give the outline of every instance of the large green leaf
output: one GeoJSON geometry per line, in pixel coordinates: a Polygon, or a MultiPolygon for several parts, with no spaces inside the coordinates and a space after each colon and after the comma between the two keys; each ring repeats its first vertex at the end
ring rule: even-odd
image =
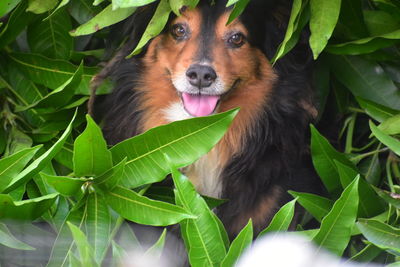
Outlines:
{"type": "Polygon", "coordinates": [[[50,148],[33,162],[13,179],[4,191],[5,193],[9,192],[31,179],[34,175],[39,173],[51,160],[58,152],[61,149],[70,133],[72,130],[72,125],[74,120],[76,116],[76,111],[70,123],[67,128],[57,142],[50,148]]]}
{"type": "Polygon", "coordinates": [[[336,24],[339,17],[341,2],[341,0],[319,1],[321,0],[310,0],[311,15],[310,20],[310,29],[311,33],[310,40],[310,46],[313,52],[314,58],[315,60],[323,50],[332,34],[336,24]]]}
{"type": "Polygon", "coordinates": [[[400,92],[390,78],[384,71],[381,66],[376,63],[369,61],[357,56],[330,56],[329,59],[330,65],[337,79],[349,89],[355,97],[360,97],[377,103],[390,108],[400,110],[400,92]]]}
{"type": "Polygon", "coordinates": [[[80,228],[69,222],[66,223],[71,231],[74,241],[78,249],[80,258],[80,263],[84,266],[90,267],[95,266],[101,266],[96,264],[95,263],[94,258],[94,254],[92,246],[89,243],[86,236],[81,230],[80,228]]]}
{"type": "Polygon", "coordinates": [[[102,11],[104,9],[103,8],[99,6],[97,7],[92,4],[94,0],[74,0],[76,1],[71,1],[71,2],[68,7],[68,10],[70,14],[79,24],[83,24],[87,22],[102,11]]]}
{"type": "Polygon", "coordinates": [[[400,209],[400,198],[398,194],[394,193],[379,189],[380,188],[374,188],[378,195],[388,203],[394,206],[395,208],[400,209]]]}
{"type": "Polygon", "coordinates": [[[75,140],[74,147],[73,161],[74,163],[74,174],[79,177],[82,176],[97,176],[104,173],[112,167],[112,158],[111,153],[112,152],[108,151],[106,142],[103,137],[101,130],[89,115],[86,115],[87,124],[86,128],[82,134],[75,140]]]}
{"type": "MultiPolygon", "coordinates": [[[[16,63],[19,68],[34,82],[43,85],[52,89],[56,89],[74,75],[78,67],[67,61],[50,59],[41,55],[21,53],[10,53],[8,55],[11,60],[16,63]]],[[[78,94],[90,95],[89,82],[99,70],[97,67],[84,67],[82,78],[82,81],[75,92],[78,94]]],[[[110,89],[109,84],[105,83],[99,88],[99,93],[107,92],[110,89]]]]}
{"type": "Polygon", "coordinates": [[[280,209],[274,216],[270,223],[259,235],[259,236],[263,235],[267,233],[274,232],[284,231],[288,230],[289,226],[293,219],[295,206],[297,199],[295,199],[283,205],[280,209]]]}
{"type": "Polygon", "coordinates": [[[2,17],[13,9],[21,0],[2,0],[4,1],[0,2],[0,17],[2,17]]]}
{"type": "Polygon", "coordinates": [[[6,225],[2,223],[0,223],[0,244],[11,248],[22,250],[34,250],[34,248],[26,244],[15,238],[12,234],[8,229],[6,225]]]}
{"type": "Polygon", "coordinates": [[[175,186],[178,189],[175,191],[176,203],[183,206],[188,211],[197,216],[197,218],[191,220],[187,220],[182,226],[181,232],[185,231],[185,242],[189,255],[189,261],[192,266],[216,266],[221,263],[225,257],[226,253],[224,235],[221,231],[220,225],[207,205],[204,199],[196,192],[194,187],[188,179],[173,167],[172,175],[175,186]]]}
{"type": "Polygon", "coordinates": [[[85,222],[86,226],[87,237],[89,242],[94,249],[94,257],[97,263],[100,264],[104,258],[110,243],[111,227],[111,217],[109,209],[103,196],[99,194],[95,191],[88,195],[86,204],[87,208],[87,217],[85,222]]]}
{"type": "Polygon", "coordinates": [[[80,191],[82,187],[86,182],[90,181],[89,179],[81,178],[75,178],[62,176],[50,175],[44,173],[40,173],[42,179],[49,185],[62,195],[67,196],[76,196],[79,191],[80,191]]]}
{"type": "Polygon", "coordinates": [[[163,179],[170,171],[169,163],[165,159],[164,154],[168,155],[171,161],[179,168],[190,164],[209,151],[219,140],[223,135],[237,113],[238,109],[207,117],[201,117],[183,121],[179,121],[152,129],[145,133],[124,141],[111,148],[114,163],[121,162],[126,156],[128,160],[125,167],[124,177],[120,182],[127,187],[134,187],[159,181],[163,179]]]}
{"type": "Polygon", "coordinates": [[[106,193],[106,200],[109,205],[113,209],[123,217],[137,223],[156,226],[164,226],[177,223],[184,219],[195,217],[182,208],[165,202],[152,200],[126,188],[120,187],[116,187],[111,191],[106,193]]]}
{"type": "Polygon", "coordinates": [[[28,0],[29,5],[27,9],[27,10],[36,14],[41,14],[51,10],[51,9],[55,8],[57,4],[57,0],[28,0]]]}
{"type": "Polygon", "coordinates": [[[151,3],[157,1],[155,0],[134,0],[136,1],[128,0],[112,0],[113,10],[115,10],[119,8],[136,7],[143,6],[151,3]]]}
{"type": "Polygon", "coordinates": [[[389,148],[395,153],[400,156],[400,141],[386,134],[376,126],[375,125],[372,121],[369,122],[370,128],[373,134],[378,140],[384,144],[389,148]]]}
{"type": "Polygon", "coordinates": [[[167,23],[171,9],[170,5],[168,0],[161,0],[158,5],[156,10],[155,13],[147,26],[145,31],[136,47],[133,51],[129,56],[129,57],[133,55],[138,54],[141,50],[147,43],[149,40],[157,36],[163,29],[167,23]]]}
{"type": "Polygon", "coordinates": [[[381,248],[393,250],[400,254],[400,229],[378,221],[374,220],[360,219],[357,223],[357,225],[363,235],[371,242],[375,245],[381,248]]]}
{"type": "Polygon", "coordinates": [[[228,19],[227,24],[231,23],[234,20],[242,14],[248,4],[249,4],[250,0],[238,0],[240,1],[236,1],[236,2],[233,9],[232,10],[228,19]]]}
{"type": "Polygon", "coordinates": [[[122,178],[127,158],[124,158],[123,160],[112,168],[107,171],[103,174],[95,178],[94,182],[98,185],[98,186],[107,188],[107,190],[111,190],[116,186],[117,186],[121,178],[122,178]]]}
{"type": "Polygon", "coordinates": [[[333,205],[333,201],[324,197],[308,193],[303,193],[291,191],[287,191],[294,197],[297,198],[298,203],[303,207],[312,215],[319,221],[320,221],[328,214],[331,209],[333,205]]]}
{"type": "Polygon", "coordinates": [[[69,59],[71,51],[73,47],[73,41],[72,37],[68,33],[72,28],[70,17],[68,13],[64,9],[53,16],[44,21],[40,20],[33,23],[28,26],[27,33],[28,42],[33,53],[38,53],[43,54],[51,58],[65,59],[69,59]]]}
{"type": "Polygon", "coordinates": [[[358,198],[358,184],[359,178],[356,178],[352,183],[348,185],[329,213],[322,220],[320,229],[312,241],[316,242],[319,245],[318,250],[322,247],[340,256],[342,255],[350,240],[352,229],[356,219],[359,199],[358,198]]]}
{"type": "Polygon", "coordinates": [[[113,10],[112,5],[110,4],[93,18],[84,24],[80,25],[77,29],[71,31],[70,34],[73,36],[88,35],[100,30],[101,29],[109,26],[119,22],[127,18],[136,11],[136,7],[122,8],[117,10],[113,10]]]}
{"type": "Polygon", "coordinates": [[[57,192],[53,194],[47,195],[37,198],[19,201],[15,201],[8,195],[4,194],[0,194],[0,219],[11,220],[22,220],[31,221],[39,217],[50,208],[58,196],[57,192]]]}
{"type": "Polygon", "coordinates": [[[221,267],[228,267],[235,266],[235,263],[239,257],[247,247],[251,245],[253,238],[253,228],[251,218],[248,223],[241,231],[238,235],[233,241],[226,256],[223,260],[221,264],[221,267]]]}
{"type": "Polygon", "coordinates": [[[25,166],[33,157],[36,153],[42,146],[36,146],[36,147],[25,149],[7,157],[0,159],[0,192],[2,192],[9,184],[12,180],[25,166]]]}
{"type": "Polygon", "coordinates": [[[380,122],[382,122],[390,118],[396,114],[400,112],[399,110],[395,110],[379,104],[373,102],[359,97],[355,97],[360,106],[364,109],[366,113],[374,119],[380,122]]]}
{"type": "Polygon", "coordinates": [[[384,132],[385,133],[391,135],[400,134],[400,114],[398,114],[394,116],[389,118],[379,125],[378,128],[384,132]]]}

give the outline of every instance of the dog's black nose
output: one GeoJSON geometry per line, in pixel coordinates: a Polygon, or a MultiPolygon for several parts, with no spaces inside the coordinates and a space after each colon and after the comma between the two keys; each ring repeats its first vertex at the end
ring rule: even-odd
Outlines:
{"type": "Polygon", "coordinates": [[[199,64],[195,64],[190,66],[186,73],[187,78],[190,84],[199,88],[208,87],[216,80],[217,76],[217,75],[213,68],[209,66],[199,64]]]}

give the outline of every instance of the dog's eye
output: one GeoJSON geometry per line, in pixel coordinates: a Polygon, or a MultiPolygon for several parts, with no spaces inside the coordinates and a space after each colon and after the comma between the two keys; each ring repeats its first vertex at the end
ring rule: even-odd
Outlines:
{"type": "Polygon", "coordinates": [[[228,42],[231,45],[235,47],[239,47],[243,45],[245,41],[245,36],[241,33],[236,33],[229,37],[228,42]]]}
{"type": "Polygon", "coordinates": [[[182,39],[186,36],[187,32],[185,27],[181,24],[176,24],[172,26],[171,33],[172,34],[174,38],[178,39],[182,39]]]}

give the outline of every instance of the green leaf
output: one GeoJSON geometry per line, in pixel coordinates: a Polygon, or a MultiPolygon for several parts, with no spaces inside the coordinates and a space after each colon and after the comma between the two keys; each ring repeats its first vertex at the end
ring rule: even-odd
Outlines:
{"type": "Polygon", "coordinates": [[[55,8],[57,4],[57,0],[28,0],[29,5],[26,11],[28,11],[32,12],[36,14],[41,14],[51,10],[51,9],[55,8]]]}
{"type": "Polygon", "coordinates": [[[63,176],[49,175],[42,172],[41,171],[40,175],[44,181],[52,187],[58,192],[62,195],[67,196],[76,196],[78,192],[80,192],[82,185],[91,180],[88,179],[82,178],[75,178],[63,176]]]}
{"type": "Polygon", "coordinates": [[[390,118],[399,112],[398,110],[395,110],[379,104],[373,102],[359,97],[355,97],[360,106],[364,109],[366,113],[374,119],[380,122],[382,122],[390,118]]]}
{"type": "Polygon", "coordinates": [[[110,207],[123,217],[136,223],[157,226],[164,226],[174,224],[184,219],[193,218],[193,216],[180,207],[166,203],[149,199],[149,198],[142,196],[133,191],[117,186],[111,191],[106,193],[106,200],[110,207]]]}
{"type": "Polygon", "coordinates": [[[92,4],[93,0],[74,0],[76,1],[71,1],[70,5],[68,6],[68,10],[70,14],[79,24],[83,24],[87,22],[103,10],[103,7],[98,6],[98,7],[93,6],[92,4]]]}
{"type": "Polygon", "coordinates": [[[319,245],[318,252],[322,247],[327,249],[331,252],[339,256],[341,256],[350,241],[351,232],[356,219],[358,206],[358,185],[359,177],[357,177],[351,184],[347,186],[340,197],[335,203],[331,210],[322,220],[320,229],[317,234],[312,240],[319,245]]]}
{"type": "Polygon", "coordinates": [[[172,172],[173,179],[176,189],[176,203],[183,206],[188,211],[197,216],[197,218],[195,219],[185,221],[184,228],[180,231],[185,231],[186,244],[189,255],[189,261],[192,266],[214,266],[222,262],[225,257],[226,253],[224,235],[221,231],[220,225],[207,205],[204,199],[196,192],[194,187],[186,177],[173,167],[172,172]]]}
{"type": "Polygon", "coordinates": [[[121,178],[122,178],[127,158],[124,158],[122,161],[109,170],[107,171],[103,174],[102,175],[95,178],[94,182],[96,185],[103,186],[103,185],[109,190],[107,191],[111,190],[116,186],[117,186],[121,178]]]}
{"type": "Polygon", "coordinates": [[[378,10],[363,10],[363,17],[364,15],[366,25],[371,35],[381,35],[390,32],[394,31],[400,28],[400,21],[395,17],[384,11],[378,10]]]}
{"type": "Polygon", "coordinates": [[[311,146],[312,160],[315,168],[325,186],[329,192],[334,194],[338,192],[340,188],[340,181],[335,162],[333,161],[335,160],[347,166],[354,168],[353,164],[341,153],[335,150],[329,143],[317,130],[312,124],[311,126],[311,132],[312,136],[311,141],[311,146]]]}
{"type": "Polygon", "coordinates": [[[105,256],[110,243],[111,229],[111,217],[109,209],[103,196],[99,194],[95,191],[88,196],[86,204],[87,209],[86,228],[87,236],[89,243],[93,246],[94,250],[94,257],[97,263],[101,264],[105,256]]]}
{"type": "Polygon", "coordinates": [[[357,56],[330,56],[329,60],[331,68],[337,79],[349,89],[354,96],[363,98],[393,109],[400,109],[400,92],[390,78],[385,72],[379,64],[369,61],[357,56]]]}
{"type": "Polygon", "coordinates": [[[178,168],[186,166],[192,163],[210,150],[222,137],[238,111],[239,110],[235,109],[227,112],[207,117],[199,117],[184,121],[177,121],[167,125],[154,128],[145,133],[124,141],[111,148],[114,163],[119,162],[126,157],[128,158],[125,169],[124,176],[121,182],[124,186],[132,188],[162,180],[170,171],[170,167],[164,156],[166,154],[178,168]]]}
{"type": "Polygon", "coordinates": [[[267,233],[274,232],[287,231],[289,227],[294,215],[295,204],[296,204],[297,199],[295,199],[283,205],[280,209],[274,216],[270,223],[259,235],[260,236],[264,235],[267,233]]]}
{"type": "Polygon", "coordinates": [[[376,36],[361,39],[344,43],[332,45],[327,46],[326,51],[335,54],[359,55],[360,54],[370,53],[382,48],[391,46],[398,42],[400,38],[400,29],[392,32],[376,36]]]}
{"type": "Polygon", "coordinates": [[[339,17],[341,2],[341,0],[319,1],[321,0],[310,0],[311,15],[310,20],[310,29],[311,33],[310,40],[310,46],[313,52],[314,59],[317,59],[318,55],[323,51],[330,38],[332,34],[339,17]]]}
{"type": "Polygon", "coordinates": [[[76,245],[78,249],[80,257],[80,263],[84,266],[98,266],[94,263],[93,254],[93,249],[90,245],[85,235],[80,229],[80,228],[71,223],[67,221],[67,224],[71,231],[76,245]]]}
{"type": "MultiPolygon", "coordinates": [[[[29,78],[31,80],[36,83],[41,84],[52,89],[56,89],[63,84],[74,75],[78,67],[67,61],[50,59],[41,55],[21,53],[9,53],[8,56],[13,62],[17,63],[19,69],[25,73],[29,78]]],[[[95,67],[84,67],[83,71],[82,80],[75,92],[77,94],[81,94],[90,95],[89,83],[93,76],[100,70],[95,67]]],[[[104,93],[110,90],[110,84],[105,83],[99,87],[99,93],[104,93]]]]}
{"type": "Polygon", "coordinates": [[[8,195],[4,194],[0,194],[0,219],[19,220],[33,221],[35,219],[39,217],[50,208],[56,199],[59,194],[55,193],[36,198],[19,201],[15,201],[8,195]]]}
{"type": "Polygon", "coordinates": [[[59,12],[57,11],[61,11],[61,8],[67,5],[70,1],[71,0],[61,0],[61,1],[53,11],[44,19],[42,20],[45,21],[51,19],[59,12]]]}
{"type": "Polygon", "coordinates": [[[248,223],[241,231],[238,235],[233,241],[231,245],[227,254],[223,260],[221,264],[221,267],[226,267],[235,266],[235,264],[237,260],[246,248],[250,246],[252,242],[253,238],[253,228],[251,218],[248,223]]]}
{"type": "Polygon", "coordinates": [[[250,0],[238,0],[240,1],[236,1],[236,2],[233,9],[232,10],[228,19],[227,24],[229,24],[238,17],[242,14],[248,4],[249,4],[250,0]]]}
{"type": "Polygon", "coordinates": [[[359,219],[357,225],[362,234],[371,242],[375,245],[383,249],[387,249],[397,251],[395,252],[400,253],[400,229],[393,227],[389,225],[375,220],[359,219]]]}
{"type": "Polygon", "coordinates": [[[69,59],[71,50],[73,50],[73,41],[72,37],[68,33],[72,28],[72,26],[69,14],[63,9],[53,16],[43,21],[39,20],[29,25],[27,31],[27,39],[32,52],[35,53],[43,54],[50,58],[69,59]]]}
{"type": "Polygon", "coordinates": [[[89,115],[86,115],[87,124],[86,128],[82,134],[75,140],[74,145],[74,152],[73,156],[74,168],[74,174],[77,176],[97,176],[102,174],[111,168],[112,168],[112,158],[111,153],[112,152],[108,151],[106,142],[103,137],[101,130],[89,115]]]}
{"type": "Polygon", "coordinates": [[[25,149],[18,152],[10,156],[0,159],[0,192],[2,192],[9,184],[12,180],[26,165],[33,157],[36,153],[42,146],[36,146],[36,147],[25,149]]]}
{"type": "Polygon", "coordinates": [[[392,205],[397,209],[400,209],[400,195],[395,193],[390,192],[374,187],[374,189],[380,197],[388,203],[392,205]]]}
{"type": "Polygon", "coordinates": [[[296,44],[300,36],[301,31],[307,22],[309,17],[309,12],[307,6],[308,1],[298,0],[294,0],[292,6],[291,13],[284,39],[280,45],[279,45],[278,49],[271,62],[275,62],[289,52],[296,44]]]}
{"type": "Polygon", "coordinates": [[[27,181],[33,177],[33,176],[41,171],[61,149],[70,133],[72,129],[72,125],[74,120],[76,116],[76,111],[70,123],[67,128],[57,142],[50,148],[33,162],[13,179],[4,191],[6,193],[11,191],[27,181]]]}
{"type": "Polygon", "coordinates": [[[159,238],[154,245],[151,246],[144,254],[145,257],[151,257],[153,260],[154,258],[159,259],[161,256],[161,254],[164,248],[167,229],[165,228],[159,238]]]}
{"type": "Polygon", "coordinates": [[[125,19],[135,12],[137,8],[133,7],[125,8],[121,8],[117,10],[113,10],[111,4],[104,9],[89,21],[79,26],[77,29],[70,31],[70,36],[78,36],[91,34],[111,25],[115,24],[125,19]]]}
{"type": "Polygon", "coordinates": [[[2,0],[4,1],[0,2],[0,17],[2,17],[11,11],[21,0],[2,0]]]}
{"type": "Polygon", "coordinates": [[[319,221],[320,221],[328,214],[331,209],[333,205],[333,201],[327,198],[312,194],[308,193],[303,193],[291,191],[290,190],[288,191],[293,197],[297,198],[298,203],[303,207],[313,216],[319,221]]]}
{"type": "Polygon", "coordinates": [[[400,141],[386,134],[382,131],[371,121],[369,123],[371,131],[376,138],[390,149],[395,153],[400,156],[400,141]]]}
{"type": "Polygon", "coordinates": [[[12,234],[8,229],[6,225],[2,223],[0,223],[0,244],[8,247],[11,248],[22,250],[34,250],[36,249],[22,242],[15,238],[12,234]]]}
{"type": "Polygon", "coordinates": [[[398,114],[394,116],[389,118],[379,125],[378,128],[384,132],[385,134],[392,135],[400,134],[400,114],[398,114]]]}
{"type": "Polygon", "coordinates": [[[147,26],[145,31],[136,47],[133,51],[128,57],[130,57],[139,53],[140,53],[141,49],[146,45],[149,40],[157,36],[163,29],[167,23],[171,9],[168,0],[161,0],[158,5],[156,10],[152,18],[147,26]]]}
{"type": "Polygon", "coordinates": [[[128,0],[112,0],[113,10],[115,10],[119,8],[136,7],[143,6],[151,3],[157,1],[155,0],[134,0],[136,1],[128,0]]]}
{"type": "Polygon", "coordinates": [[[174,1],[169,1],[169,2],[171,9],[175,14],[175,15],[180,16],[180,11],[182,7],[188,7],[193,8],[198,4],[199,0],[176,0],[174,1]]]}

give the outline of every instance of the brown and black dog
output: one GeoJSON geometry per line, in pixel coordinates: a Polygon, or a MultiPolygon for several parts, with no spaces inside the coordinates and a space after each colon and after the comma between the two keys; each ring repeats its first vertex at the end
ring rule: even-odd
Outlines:
{"type": "Polygon", "coordinates": [[[290,199],[286,190],[315,192],[320,190],[320,183],[313,170],[308,149],[309,125],[316,113],[312,100],[310,67],[311,55],[308,47],[300,42],[291,52],[273,66],[269,61],[283,39],[290,10],[290,1],[252,0],[242,15],[231,23],[227,24],[231,9],[225,7],[227,1],[201,1],[195,9],[185,8],[180,17],[171,17],[164,31],[152,40],[140,54],[130,59],[124,59],[137,43],[153,11],[151,6],[136,13],[124,26],[131,39],[107,67],[115,83],[115,90],[95,105],[104,121],[104,135],[111,145],[155,127],[174,121],[218,113],[240,106],[240,111],[226,135],[212,151],[184,170],[199,192],[206,195],[229,200],[215,210],[225,225],[231,237],[235,236],[251,217],[257,233],[265,227],[279,207],[290,199]]]}

